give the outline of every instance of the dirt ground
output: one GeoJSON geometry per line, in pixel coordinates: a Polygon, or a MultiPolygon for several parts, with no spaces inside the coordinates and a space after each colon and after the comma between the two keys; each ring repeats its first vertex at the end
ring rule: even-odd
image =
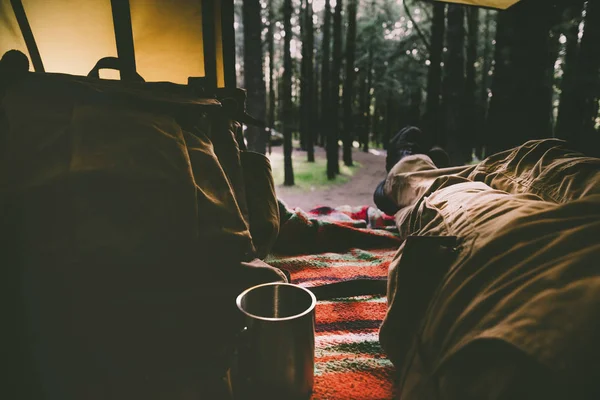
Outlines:
{"type": "MultiPolygon", "coordinates": [[[[281,199],[290,207],[298,207],[304,210],[308,210],[322,205],[333,206],[349,205],[353,206],[374,205],[372,197],[374,189],[381,180],[385,178],[385,151],[379,150],[372,150],[367,154],[358,149],[353,149],[353,159],[362,165],[347,183],[315,188],[309,191],[294,187],[276,186],[277,196],[281,199]]],[[[325,150],[319,147],[315,147],[315,157],[325,159],[325,150]]],[[[273,153],[282,152],[282,145],[272,148],[273,153]]],[[[300,150],[294,149],[295,152],[300,150]]]]}

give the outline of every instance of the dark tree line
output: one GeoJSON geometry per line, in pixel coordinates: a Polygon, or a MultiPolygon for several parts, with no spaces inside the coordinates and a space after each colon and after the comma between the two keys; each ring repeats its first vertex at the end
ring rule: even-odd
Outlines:
{"type": "MultiPolygon", "coordinates": [[[[432,135],[436,144],[445,146],[455,164],[471,162],[473,155],[480,158],[536,138],[560,137],[589,152],[600,153],[599,113],[600,77],[600,1],[570,0],[525,0],[502,12],[460,5],[420,0],[405,0],[401,4],[392,0],[244,0],[238,32],[243,31],[243,64],[239,70],[248,93],[248,110],[274,130],[284,133],[285,185],[293,185],[292,144],[297,139],[309,162],[314,161],[315,146],[325,147],[327,156],[327,176],[332,180],[340,171],[340,151],[345,165],[353,165],[352,154],[356,146],[367,152],[373,146],[386,148],[389,137],[406,124],[417,124],[432,135]]],[[[268,129],[248,128],[247,139],[251,149],[264,153],[269,143],[268,129]]]]}

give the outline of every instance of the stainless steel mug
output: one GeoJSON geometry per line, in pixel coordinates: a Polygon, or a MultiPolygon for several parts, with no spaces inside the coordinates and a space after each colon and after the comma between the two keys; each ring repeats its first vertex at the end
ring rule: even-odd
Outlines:
{"type": "Polygon", "coordinates": [[[268,283],[249,288],[240,294],[236,300],[237,307],[245,316],[246,327],[243,332],[238,352],[238,380],[243,382],[241,395],[236,394],[236,398],[265,399],[308,399],[312,391],[314,378],[315,324],[315,313],[316,299],[313,293],[306,289],[296,285],[285,283],[268,283]]]}

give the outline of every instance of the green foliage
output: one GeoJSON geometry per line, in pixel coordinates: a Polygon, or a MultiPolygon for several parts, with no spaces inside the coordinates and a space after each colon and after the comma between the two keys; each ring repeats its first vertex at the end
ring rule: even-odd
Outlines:
{"type": "MultiPolygon", "coordinates": [[[[410,94],[416,89],[424,88],[427,69],[426,61],[428,56],[428,51],[425,45],[418,36],[413,24],[397,1],[385,0],[363,0],[359,8],[357,42],[357,58],[356,65],[359,70],[368,67],[368,59],[369,49],[373,54],[372,68],[374,73],[373,94],[376,102],[385,102],[391,95],[398,104],[410,104],[410,94]]],[[[424,7],[430,7],[420,3],[412,2],[411,13],[422,31],[428,31],[430,23],[428,15],[424,7]]]]}

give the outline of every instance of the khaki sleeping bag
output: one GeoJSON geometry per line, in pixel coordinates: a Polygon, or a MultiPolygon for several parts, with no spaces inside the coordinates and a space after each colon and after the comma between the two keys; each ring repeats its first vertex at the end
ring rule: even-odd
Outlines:
{"type": "Polygon", "coordinates": [[[218,100],[195,97],[188,87],[165,83],[127,83],[64,75],[29,73],[5,79],[1,102],[2,168],[0,172],[0,203],[2,215],[2,246],[3,290],[15,330],[7,348],[13,358],[12,368],[16,378],[10,383],[27,398],[72,400],[95,399],[167,399],[216,398],[211,387],[227,370],[231,341],[240,328],[234,303],[235,296],[247,286],[286,278],[282,273],[255,259],[267,252],[278,232],[278,213],[268,159],[256,154],[242,156],[234,135],[237,124],[222,111],[218,100]],[[248,209],[246,184],[260,188],[248,209]],[[261,236],[252,241],[250,217],[256,221],[261,236]]]}

